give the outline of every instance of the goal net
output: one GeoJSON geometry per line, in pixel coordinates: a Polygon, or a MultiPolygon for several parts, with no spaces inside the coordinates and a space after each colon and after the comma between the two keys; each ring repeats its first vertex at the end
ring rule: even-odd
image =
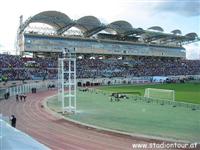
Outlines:
{"type": "Polygon", "coordinates": [[[145,91],[144,97],[156,99],[167,100],[173,100],[174,102],[175,98],[175,91],[173,90],[160,89],[150,88],[146,88],[145,91]]]}

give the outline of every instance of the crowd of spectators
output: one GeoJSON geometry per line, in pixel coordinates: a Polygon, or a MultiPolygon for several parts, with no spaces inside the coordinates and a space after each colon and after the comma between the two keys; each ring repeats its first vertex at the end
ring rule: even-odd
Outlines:
{"type": "MultiPolygon", "coordinates": [[[[112,58],[108,59],[77,59],[77,78],[87,78],[110,77],[125,77],[138,76],[136,77],[143,76],[157,76],[180,75],[200,75],[200,60],[189,60],[172,58],[150,57],[136,57],[128,60],[112,58]]],[[[25,58],[20,56],[8,55],[0,55],[0,81],[15,80],[19,80],[42,79],[56,79],[58,71],[58,63],[57,58],[25,58]]]]}

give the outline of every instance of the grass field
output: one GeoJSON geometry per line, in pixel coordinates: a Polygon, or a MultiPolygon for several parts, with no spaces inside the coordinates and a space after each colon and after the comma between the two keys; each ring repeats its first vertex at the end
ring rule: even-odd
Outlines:
{"type": "MultiPolygon", "coordinates": [[[[192,141],[193,142],[200,142],[200,111],[198,110],[194,111],[188,108],[180,107],[175,107],[175,108],[170,105],[162,105],[151,103],[147,103],[143,101],[136,101],[132,99],[125,100],[118,102],[110,102],[109,95],[109,91],[127,91],[129,92],[134,90],[136,91],[145,92],[141,89],[143,89],[150,86],[120,86],[112,87],[100,87],[100,89],[107,92],[99,92],[98,89],[92,92],[77,92],[77,108],[78,112],[74,115],[65,116],[82,122],[89,124],[111,129],[133,133],[142,134],[152,136],[156,136],[175,139],[192,141]]],[[[180,97],[178,95],[179,100],[184,100],[185,96],[181,96],[181,93],[185,94],[186,93],[192,94],[194,91],[198,91],[197,87],[200,86],[195,84],[194,87],[190,84],[183,84],[177,85],[173,84],[165,85],[155,85],[156,87],[168,89],[173,89],[181,91],[177,93],[180,97]],[[194,89],[192,93],[191,88],[194,89]],[[189,89],[189,92],[186,90],[189,89]]],[[[57,96],[48,101],[48,106],[56,111],[61,111],[61,102],[57,100],[57,96]]],[[[196,97],[194,96],[195,99],[191,99],[191,96],[185,99],[185,101],[193,102],[198,103],[200,98],[199,93],[196,93],[196,97]]]]}
{"type": "Polygon", "coordinates": [[[148,85],[143,85],[133,86],[129,85],[119,86],[107,86],[99,88],[100,89],[109,92],[107,91],[118,92],[140,92],[143,96],[144,94],[145,88],[153,88],[164,89],[175,90],[175,97],[176,101],[181,101],[185,102],[192,103],[200,104],[200,83],[186,83],[184,84],[166,84],[148,85]]]}

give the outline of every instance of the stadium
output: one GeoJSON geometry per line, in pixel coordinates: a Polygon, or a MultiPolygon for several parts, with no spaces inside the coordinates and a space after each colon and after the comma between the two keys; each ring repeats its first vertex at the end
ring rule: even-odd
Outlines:
{"type": "MultiPolygon", "coordinates": [[[[133,149],[131,144],[138,143],[142,144],[155,143],[171,143],[176,142],[182,144],[191,144],[195,142],[196,146],[189,149],[199,149],[200,137],[200,60],[187,60],[184,45],[200,41],[200,39],[197,34],[193,32],[182,35],[181,29],[175,29],[168,33],[165,32],[162,27],[156,25],[146,29],[140,28],[135,28],[128,22],[124,20],[119,20],[106,24],[102,23],[96,16],[84,16],[76,20],[72,19],[67,15],[58,11],[44,11],[30,17],[24,21],[22,15],[20,18],[20,25],[17,32],[17,55],[0,54],[0,73],[1,77],[0,88],[0,113],[4,116],[16,115],[18,120],[17,129],[27,134],[41,143],[32,142],[32,139],[28,139],[23,135],[16,135],[15,131],[7,128],[8,118],[1,116],[1,127],[10,134],[8,138],[12,138],[19,137],[30,144],[32,149],[37,145],[37,149],[56,149],[54,150],[72,149],[76,150],[83,149],[92,150],[111,149],[133,149]],[[27,100],[18,102],[15,95],[27,95],[27,100]]],[[[1,138],[6,136],[1,144],[4,149],[16,149],[6,139],[7,134],[2,132],[1,138]]],[[[15,144],[18,149],[26,148],[26,146],[21,140],[21,144],[15,144]]],[[[188,147],[180,147],[186,150],[188,147]]]]}

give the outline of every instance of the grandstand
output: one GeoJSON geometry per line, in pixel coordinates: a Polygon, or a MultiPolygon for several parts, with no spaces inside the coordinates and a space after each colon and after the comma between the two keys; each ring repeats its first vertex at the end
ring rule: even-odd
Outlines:
{"type": "Polygon", "coordinates": [[[72,20],[65,14],[55,11],[46,11],[35,15],[23,22],[23,16],[20,17],[20,24],[17,37],[18,45],[18,52],[22,55],[18,56],[6,55],[0,55],[0,67],[3,68],[0,73],[2,81],[12,80],[28,80],[57,79],[57,59],[64,48],[75,48],[77,56],[77,75],[79,85],[85,84],[89,81],[97,85],[110,82],[115,83],[122,83],[126,79],[131,78],[125,82],[132,82],[133,78],[144,78],[149,80],[151,76],[182,76],[186,77],[197,76],[200,74],[200,60],[189,60],[185,59],[186,53],[183,45],[199,41],[199,38],[196,33],[189,33],[185,35],[181,35],[181,30],[174,30],[170,33],[165,33],[161,27],[155,26],[149,28],[145,30],[141,28],[133,28],[131,24],[126,21],[116,21],[106,25],[101,23],[99,19],[93,16],[86,16],[76,20],[72,20]],[[47,24],[47,27],[36,26],[38,23],[47,24]],[[33,56],[32,58],[26,57],[30,52],[33,56]],[[111,78],[117,78],[110,81],[108,80],[111,78]]]}
{"type": "MultiPolygon", "coordinates": [[[[17,38],[18,44],[18,52],[20,52],[21,56],[17,56],[1,55],[0,61],[8,63],[1,63],[1,68],[5,68],[1,73],[2,79],[14,80],[21,79],[57,79],[57,59],[64,48],[75,48],[77,56],[77,79],[85,79],[89,78],[93,80],[97,78],[124,78],[162,76],[183,76],[200,75],[200,60],[185,60],[186,54],[183,45],[199,41],[199,36],[195,33],[189,33],[185,35],[181,35],[181,31],[177,29],[174,30],[170,33],[165,33],[163,29],[158,26],[154,26],[147,29],[137,28],[132,27],[132,25],[126,21],[116,21],[106,25],[101,23],[99,19],[93,16],[86,16],[76,20],[71,19],[65,14],[55,11],[45,11],[32,16],[23,23],[23,18],[21,15],[17,38]],[[32,27],[37,23],[47,24],[49,27],[32,27]],[[33,58],[24,57],[27,53],[31,53],[33,58]]],[[[105,81],[103,79],[96,84],[101,84],[105,81]]]]}
{"type": "MultiPolygon", "coordinates": [[[[126,78],[159,76],[185,76],[189,77],[194,76],[198,76],[200,72],[199,70],[200,64],[200,60],[187,60],[177,59],[161,58],[163,59],[152,57],[138,57],[131,60],[124,60],[94,59],[77,59],[77,79],[86,79],[91,78],[89,79],[104,78],[126,78]]],[[[2,81],[13,80],[34,80],[53,79],[57,79],[57,58],[25,58],[20,56],[4,55],[0,55],[0,67],[2,68],[0,73],[2,81]],[[6,61],[8,63],[2,63],[6,61]]]]}

